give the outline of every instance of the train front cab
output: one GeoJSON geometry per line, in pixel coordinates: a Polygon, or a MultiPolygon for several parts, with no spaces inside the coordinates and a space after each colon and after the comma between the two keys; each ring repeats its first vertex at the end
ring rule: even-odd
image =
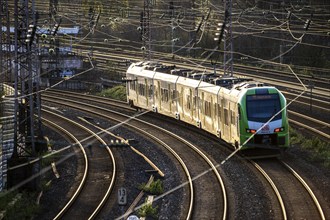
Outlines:
{"type": "Polygon", "coordinates": [[[270,87],[257,88],[248,89],[242,98],[239,103],[240,115],[239,121],[240,127],[240,145],[243,145],[241,149],[261,148],[272,149],[286,149],[289,145],[289,138],[288,123],[286,109],[279,113],[278,112],[286,105],[286,101],[284,97],[276,88],[270,87]],[[274,117],[269,123],[268,121],[273,117],[274,117]]]}

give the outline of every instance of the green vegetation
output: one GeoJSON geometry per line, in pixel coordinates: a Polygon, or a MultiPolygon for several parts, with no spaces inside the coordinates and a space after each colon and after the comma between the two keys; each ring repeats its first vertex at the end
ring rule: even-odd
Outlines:
{"type": "Polygon", "coordinates": [[[325,142],[316,137],[311,138],[307,138],[293,129],[291,127],[290,130],[290,137],[291,145],[297,145],[301,147],[303,149],[308,150],[311,154],[310,160],[315,161],[321,161],[321,162],[326,168],[330,168],[330,144],[329,142],[325,142]]]}
{"type": "Polygon", "coordinates": [[[22,192],[24,193],[5,193],[7,192],[0,194],[0,209],[4,217],[0,217],[2,219],[9,219],[7,220],[16,219],[31,219],[38,213],[39,209],[38,205],[35,202],[36,195],[32,193],[22,192]]]}
{"type": "Polygon", "coordinates": [[[115,87],[108,89],[103,90],[99,93],[97,95],[105,97],[109,97],[110,98],[119,100],[124,101],[126,101],[127,100],[126,95],[126,90],[125,86],[115,86],[115,87]]]}
{"type": "Polygon", "coordinates": [[[141,184],[139,188],[139,189],[154,195],[159,195],[163,193],[164,192],[163,185],[161,181],[161,180],[157,179],[159,180],[154,181],[149,185],[151,186],[146,186],[146,184],[141,184]]]}
{"type": "Polygon", "coordinates": [[[158,207],[152,207],[152,204],[148,203],[147,204],[147,200],[138,211],[139,216],[144,217],[149,217],[157,219],[155,218],[157,218],[157,213],[158,215],[157,211],[158,207]]]}

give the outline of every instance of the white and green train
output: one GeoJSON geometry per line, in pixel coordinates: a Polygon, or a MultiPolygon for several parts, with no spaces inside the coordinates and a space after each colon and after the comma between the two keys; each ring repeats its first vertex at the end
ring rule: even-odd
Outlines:
{"type": "MultiPolygon", "coordinates": [[[[192,74],[187,70],[180,70],[174,67],[166,66],[157,63],[145,62],[132,63],[126,72],[127,90],[127,98],[130,105],[135,107],[150,110],[168,116],[173,117],[179,120],[196,126],[219,137],[237,148],[244,149],[260,147],[261,148],[269,148],[284,149],[289,146],[289,139],[288,122],[286,108],[286,100],[282,93],[274,87],[266,86],[252,81],[242,82],[228,87],[216,85],[217,79],[212,80],[216,84],[205,81],[207,74],[192,74]],[[197,76],[199,80],[192,79],[197,76]]],[[[227,81],[222,78],[222,83],[227,81]]]]}

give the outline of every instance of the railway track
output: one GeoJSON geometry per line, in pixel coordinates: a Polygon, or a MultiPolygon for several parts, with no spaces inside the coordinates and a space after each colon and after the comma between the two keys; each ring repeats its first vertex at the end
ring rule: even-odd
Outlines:
{"type": "Polygon", "coordinates": [[[275,159],[270,160],[260,160],[250,161],[265,178],[271,186],[278,201],[278,208],[274,210],[276,218],[287,219],[319,219],[326,220],[325,215],[320,203],[311,189],[308,185],[298,173],[291,167],[286,163],[282,161],[275,159]]]}
{"type": "MultiPolygon", "coordinates": [[[[109,105],[109,102],[113,102],[108,99],[104,98],[103,98],[100,100],[96,100],[93,96],[89,96],[89,98],[85,99],[85,97],[80,97],[80,99],[84,99],[86,103],[88,99],[94,103],[99,103],[99,105],[109,105]]],[[[290,214],[282,214],[284,217],[285,215],[289,216],[289,220],[291,218],[290,213],[293,212],[292,210],[301,210],[295,206],[287,210],[287,208],[285,208],[286,210],[284,211],[290,214]]],[[[126,103],[120,102],[114,100],[115,103],[118,103],[114,105],[118,105],[118,108],[121,108],[121,106],[124,106],[128,111],[132,108],[127,107],[126,103]]],[[[66,98],[73,99],[74,96],[71,96],[76,94],[74,93],[69,92],[69,94],[63,94],[63,91],[61,95],[64,96],[68,95],[68,97],[66,98]]],[[[272,172],[271,169],[272,165],[269,165],[270,168],[267,168],[270,170],[266,170],[269,176],[272,176],[272,172]]],[[[286,178],[287,175],[289,175],[287,171],[286,169],[286,171],[282,171],[283,176],[286,178]]],[[[323,219],[321,214],[318,215],[314,213],[313,216],[315,217],[316,215],[322,217],[319,219],[323,219]]],[[[289,201],[289,203],[292,203],[296,205],[296,202],[294,201],[289,201]]],[[[304,196],[307,196],[307,194],[304,194],[304,196]]],[[[274,178],[278,178],[280,177],[276,177],[274,178]]],[[[302,199],[303,195],[300,199],[302,199]]],[[[277,213],[277,215],[281,215],[279,214],[277,213]]],[[[296,185],[295,183],[294,186],[296,185]]],[[[284,201],[283,204],[285,203],[284,201]]],[[[311,204],[313,203],[308,203],[311,204]]],[[[317,213],[316,210],[315,212],[317,213]]],[[[112,103],[111,105],[113,105],[112,103]]],[[[277,183],[276,185],[278,185],[277,183]]],[[[298,211],[294,211],[296,212],[298,211]]]]}
{"type": "Polygon", "coordinates": [[[79,184],[67,202],[54,218],[54,219],[67,218],[85,218],[88,216],[89,219],[95,218],[104,205],[113,188],[116,174],[116,165],[113,154],[109,148],[102,148],[96,147],[100,144],[106,145],[106,142],[95,133],[83,126],[58,114],[43,109],[42,113],[43,117],[47,119],[47,123],[49,123],[57,129],[69,134],[68,130],[74,130],[76,134],[70,134],[70,136],[76,136],[74,140],[78,143],[82,142],[85,146],[80,145],[80,149],[76,151],[76,154],[83,154],[84,161],[80,160],[81,170],[80,168],[76,180],[79,184]],[[86,150],[86,145],[93,146],[93,149],[86,150]],[[94,143],[94,138],[96,139],[94,143]]]}
{"type": "Polygon", "coordinates": [[[160,128],[136,119],[128,121],[130,116],[125,116],[126,120],[121,113],[118,119],[118,114],[103,108],[93,106],[84,102],[84,107],[81,107],[81,101],[73,101],[73,98],[67,99],[58,97],[55,99],[48,99],[49,102],[68,105],[71,108],[79,109],[108,119],[109,120],[114,120],[119,122],[126,121],[129,126],[149,136],[158,137],[155,141],[163,145],[165,144],[169,152],[180,155],[185,159],[177,159],[180,161],[184,161],[187,167],[183,170],[189,170],[189,174],[186,183],[185,181],[180,183],[180,188],[173,190],[164,194],[169,194],[183,187],[187,184],[189,185],[190,193],[189,205],[184,205],[183,210],[186,210],[185,219],[190,219],[191,215],[194,218],[200,218],[204,216],[209,216],[212,218],[218,217],[219,213],[219,204],[222,204],[222,211],[223,215],[222,219],[226,219],[227,207],[225,188],[218,171],[211,161],[196,147],[171,133],[160,128]],[[197,177],[206,170],[210,170],[211,171],[198,178],[197,177]],[[210,195],[220,195],[218,196],[213,196],[213,199],[210,199],[210,195]],[[115,120],[113,115],[113,114],[117,114],[117,118],[115,120]],[[222,194],[222,201],[220,197],[220,196],[222,194]],[[206,187],[209,190],[205,190],[206,187]]]}
{"type": "MultiPolygon", "coordinates": [[[[329,131],[330,131],[330,127],[329,123],[325,122],[320,119],[316,119],[310,116],[307,116],[292,110],[289,110],[289,119],[290,123],[294,124],[296,127],[305,129],[309,132],[317,135],[321,138],[326,141],[330,140],[330,136],[329,131]]],[[[113,104],[115,101],[119,107],[122,108],[130,109],[125,102],[119,102],[115,100],[111,100],[106,98],[102,98],[102,97],[95,99],[95,96],[87,95],[85,95],[83,99],[88,100],[95,102],[105,105],[109,104],[110,101],[113,104]]],[[[54,95],[61,93],[62,96],[71,97],[76,97],[76,93],[72,93],[67,91],[49,90],[45,93],[43,93],[43,97],[47,97],[47,94],[54,95]]],[[[330,110],[325,110],[328,111],[330,110]]]]}

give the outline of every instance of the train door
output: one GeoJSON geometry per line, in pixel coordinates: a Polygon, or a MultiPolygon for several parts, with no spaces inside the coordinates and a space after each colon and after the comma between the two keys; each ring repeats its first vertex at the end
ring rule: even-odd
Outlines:
{"type": "Polygon", "coordinates": [[[152,80],[147,81],[149,82],[148,85],[148,97],[149,95],[148,99],[149,101],[148,105],[149,109],[153,106],[151,105],[154,104],[154,88],[152,80]]]}
{"type": "Polygon", "coordinates": [[[146,104],[147,108],[149,105],[149,93],[148,84],[148,80],[146,77],[145,82],[145,90],[146,104]]]}
{"type": "Polygon", "coordinates": [[[161,89],[161,85],[160,81],[157,81],[157,93],[159,94],[157,98],[158,101],[157,106],[157,107],[160,111],[162,106],[161,105],[161,101],[163,97],[162,98],[161,89]]]}
{"type": "Polygon", "coordinates": [[[168,97],[168,100],[169,112],[172,113],[172,102],[171,89],[171,85],[169,82],[168,86],[167,90],[168,88],[168,95],[167,93],[168,97]]]}
{"type": "Polygon", "coordinates": [[[201,112],[200,119],[199,119],[204,127],[205,124],[205,120],[206,110],[206,106],[207,104],[205,100],[205,96],[204,92],[202,92],[201,103],[201,112]]]}
{"type": "Polygon", "coordinates": [[[224,119],[224,101],[222,97],[220,100],[220,110],[219,108],[220,113],[219,111],[220,117],[220,130],[221,134],[220,134],[222,139],[224,139],[224,132],[225,134],[224,127],[225,129],[224,122],[225,124],[224,119]]]}
{"type": "Polygon", "coordinates": [[[229,113],[229,109],[228,100],[222,99],[223,101],[222,105],[223,109],[223,115],[224,113],[223,120],[224,118],[223,123],[223,139],[227,141],[229,141],[230,135],[230,127],[229,120],[230,122],[229,113]]]}
{"type": "Polygon", "coordinates": [[[193,120],[194,107],[192,102],[193,92],[191,88],[189,88],[189,96],[188,94],[186,98],[187,102],[187,109],[189,112],[189,120],[193,120]]]}
{"type": "Polygon", "coordinates": [[[235,142],[237,134],[236,123],[236,108],[234,107],[234,103],[230,102],[230,127],[231,141],[229,142],[233,143],[235,142]]]}
{"type": "Polygon", "coordinates": [[[183,102],[184,89],[181,85],[180,93],[177,95],[179,95],[178,100],[179,100],[179,104],[181,107],[181,111],[182,111],[180,115],[181,115],[180,118],[182,115],[182,118],[185,118],[185,113],[184,109],[183,102]]]}
{"type": "Polygon", "coordinates": [[[217,129],[217,133],[218,137],[221,137],[221,131],[222,133],[221,126],[221,103],[220,105],[221,101],[220,103],[219,98],[217,98],[217,103],[215,103],[215,112],[217,124],[216,129],[217,129]]]}
{"type": "Polygon", "coordinates": [[[240,104],[237,104],[237,108],[236,123],[236,128],[238,145],[239,145],[240,141],[240,125],[241,115],[241,111],[240,104]]]}
{"type": "MultiPolygon", "coordinates": [[[[215,118],[215,109],[212,107],[216,105],[214,105],[213,96],[211,96],[210,110],[209,108],[210,112],[210,117],[212,120],[213,121],[215,118]]],[[[216,122],[215,121],[213,122],[211,122],[211,127],[212,131],[215,131],[216,126],[216,122]]]]}
{"type": "Polygon", "coordinates": [[[138,92],[139,88],[139,80],[137,76],[135,83],[134,81],[136,92],[136,102],[138,105],[139,101],[139,90],[138,92]]]}
{"type": "Polygon", "coordinates": [[[240,138],[239,137],[239,116],[240,112],[239,107],[240,106],[233,102],[231,104],[231,143],[232,143],[237,147],[238,147],[240,138]]]}

